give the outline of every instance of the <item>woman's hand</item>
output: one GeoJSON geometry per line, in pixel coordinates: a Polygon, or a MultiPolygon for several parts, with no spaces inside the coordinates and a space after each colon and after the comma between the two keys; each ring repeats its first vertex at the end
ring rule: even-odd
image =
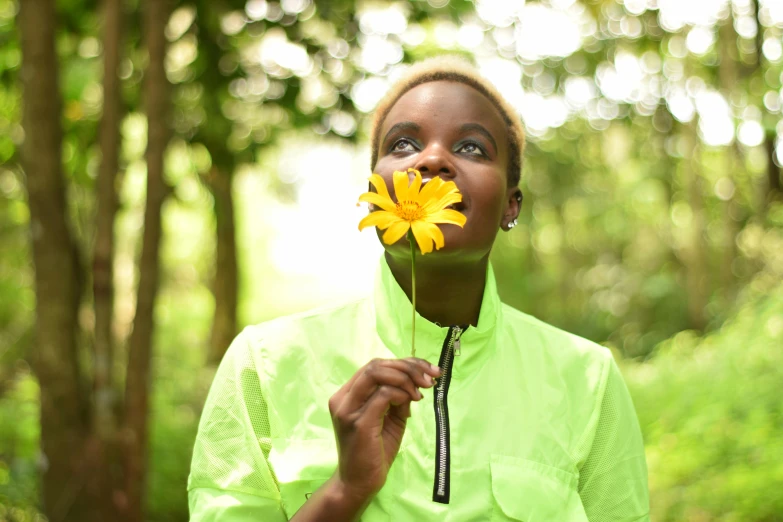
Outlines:
{"type": "Polygon", "coordinates": [[[329,406],[337,441],[339,462],[338,469],[338,478],[348,491],[360,498],[369,497],[377,493],[385,483],[388,471],[399,450],[407,420],[410,416],[410,401],[422,399],[419,387],[433,387],[433,377],[440,377],[441,369],[419,358],[410,357],[403,359],[374,359],[358,370],[354,376],[330,398],[329,406]]]}

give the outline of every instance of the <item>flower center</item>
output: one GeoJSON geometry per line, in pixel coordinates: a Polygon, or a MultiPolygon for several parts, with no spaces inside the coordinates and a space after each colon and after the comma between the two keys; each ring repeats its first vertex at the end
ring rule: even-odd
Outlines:
{"type": "Polygon", "coordinates": [[[417,221],[423,218],[425,213],[424,209],[417,202],[411,201],[404,201],[396,203],[396,214],[402,219],[409,222],[417,221]]]}

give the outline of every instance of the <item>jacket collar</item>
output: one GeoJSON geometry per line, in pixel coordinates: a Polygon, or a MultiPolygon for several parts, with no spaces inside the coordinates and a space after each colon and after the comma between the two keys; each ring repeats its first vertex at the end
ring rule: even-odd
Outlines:
{"type": "MultiPolygon", "coordinates": [[[[395,279],[384,256],[382,254],[376,277],[373,297],[377,331],[383,343],[398,358],[410,357],[411,350],[412,304],[395,279]]],[[[488,353],[487,347],[495,333],[501,310],[494,273],[490,263],[488,270],[482,303],[477,326],[470,326],[461,337],[461,352],[459,364],[464,370],[466,364],[472,365],[484,360],[488,353]]],[[[444,341],[449,332],[449,326],[441,326],[424,318],[416,312],[416,356],[437,365],[444,341]]]]}

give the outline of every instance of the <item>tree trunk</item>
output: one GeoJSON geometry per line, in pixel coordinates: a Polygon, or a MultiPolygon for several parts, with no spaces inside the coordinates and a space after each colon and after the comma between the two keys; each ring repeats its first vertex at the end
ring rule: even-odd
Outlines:
{"type": "Polygon", "coordinates": [[[145,472],[147,463],[148,404],[149,404],[154,304],[159,282],[159,247],[161,235],[161,210],[167,191],[163,176],[164,154],[170,135],[167,117],[169,106],[169,87],[164,68],[166,41],[164,30],[170,14],[170,3],[166,0],[147,0],[143,5],[143,33],[149,55],[149,63],[144,80],[143,93],[148,124],[148,140],[146,152],[147,172],[147,189],[141,259],[139,265],[139,281],[137,299],[137,307],[129,343],[129,356],[126,386],[126,408],[125,415],[127,522],[141,522],[144,517],[145,472]]]}
{"type": "Polygon", "coordinates": [[[765,147],[767,159],[768,196],[768,200],[773,199],[779,195],[782,191],[781,182],[780,169],[775,160],[776,155],[775,138],[775,132],[767,132],[765,136],[765,147]]]}
{"type": "Polygon", "coordinates": [[[55,44],[56,18],[54,0],[26,0],[20,3],[19,23],[23,58],[21,78],[24,97],[23,122],[25,133],[23,156],[29,202],[33,261],[35,266],[36,319],[36,340],[30,360],[40,386],[40,420],[43,469],[42,492],[43,509],[52,522],[63,520],[88,520],[89,505],[82,493],[84,485],[84,442],[89,423],[87,402],[80,391],[80,376],[77,339],[78,329],[77,315],[80,302],[80,274],[77,250],[66,218],[65,188],[61,165],[62,130],[60,125],[61,105],[55,44]]]}
{"type": "MultiPolygon", "coordinates": [[[[731,209],[734,204],[734,196],[722,197],[723,229],[720,262],[720,279],[721,297],[726,308],[733,301],[734,291],[734,278],[732,270],[732,265],[736,256],[735,241],[738,230],[738,225],[731,215],[731,209]]],[[[732,94],[738,80],[738,62],[739,58],[737,44],[738,36],[734,28],[734,19],[730,8],[728,20],[719,28],[719,54],[720,58],[719,71],[720,90],[730,105],[732,94]]],[[[724,175],[735,187],[734,173],[740,161],[741,150],[736,140],[726,147],[724,161],[724,175]]]]}
{"type": "Polygon", "coordinates": [[[114,381],[112,373],[114,345],[112,331],[113,305],[114,292],[113,285],[114,240],[113,229],[117,205],[116,176],[119,166],[121,107],[120,83],[117,69],[119,65],[122,23],[122,0],[104,0],[104,49],[103,112],[99,135],[99,140],[102,159],[97,180],[97,218],[93,266],[93,285],[95,316],[94,403],[94,430],[103,437],[108,436],[113,430],[115,424],[113,411],[116,399],[113,387],[114,381]]]}
{"type": "Polygon", "coordinates": [[[118,69],[120,63],[123,28],[123,0],[103,0],[104,29],[103,52],[104,67],[103,90],[103,111],[99,135],[101,162],[97,180],[97,219],[93,263],[93,290],[95,318],[92,443],[95,448],[95,467],[91,483],[92,494],[96,500],[96,509],[102,511],[102,520],[118,520],[124,505],[123,485],[121,481],[122,469],[118,469],[117,396],[113,374],[114,349],[113,328],[114,291],[113,284],[114,243],[114,222],[117,209],[116,179],[119,168],[119,155],[121,143],[120,126],[122,117],[121,86],[118,69]]]}
{"type": "Polygon", "coordinates": [[[215,309],[210,340],[209,364],[219,363],[237,332],[238,271],[236,249],[236,237],[232,191],[233,181],[233,172],[221,172],[214,166],[208,176],[208,183],[214,198],[214,210],[216,218],[216,233],[217,245],[216,264],[213,291],[215,302],[215,309]]]}
{"type": "Polygon", "coordinates": [[[689,323],[691,328],[702,331],[706,326],[706,318],[705,311],[709,294],[708,249],[704,236],[705,224],[705,219],[700,158],[700,145],[696,130],[696,121],[686,124],[685,136],[689,145],[687,149],[692,151],[690,157],[684,158],[689,206],[692,213],[688,243],[686,247],[686,269],[689,323]]]}
{"type": "MultiPolygon", "coordinates": [[[[203,108],[211,115],[209,123],[201,128],[193,139],[205,145],[212,159],[212,168],[202,179],[213,195],[216,224],[216,263],[213,287],[215,306],[207,360],[210,365],[219,363],[237,332],[238,275],[233,197],[232,191],[236,154],[227,149],[226,138],[231,132],[232,122],[223,115],[221,107],[221,95],[226,94],[230,78],[205,69],[199,79],[204,87],[202,99],[203,108]]],[[[217,64],[223,55],[223,51],[218,43],[223,36],[219,24],[224,6],[205,0],[200,0],[195,3],[199,28],[199,55],[209,64],[217,64]]]]}
{"type": "MultiPolygon", "coordinates": [[[[774,128],[765,132],[765,148],[767,160],[767,176],[768,182],[767,193],[765,196],[765,202],[768,206],[769,202],[781,195],[781,182],[780,169],[775,161],[776,151],[775,141],[776,137],[776,132],[774,128]]],[[[754,0],[755,14],[757,26],[756,43],[756,71],[758,76],[763,78],[762,64],[764,63],[763,47],[764,37],[764,27],[761,22],[760,11],[760,4],[759,0],[754,0]]]]}

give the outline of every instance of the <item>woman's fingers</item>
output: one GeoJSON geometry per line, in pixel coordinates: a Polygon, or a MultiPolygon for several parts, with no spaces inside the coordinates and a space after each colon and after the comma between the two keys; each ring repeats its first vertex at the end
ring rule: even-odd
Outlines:
{"type": "Polygon", "coordinates": [[[345,385],[340,388],[329,400],[329,409],[333,417],[347,419],[360,409],[381,385],[393,386],[402,390],[408,394],[407,401],[418,400],[422,397],[417,387],[430,387],[434,384],[432,378],[440,375],[440,369],[424,360],[418,358],[410,357],[403,359],[374,359],[358,370],[345,385]]]}
{"type": "Polygon", "coordinates": [[[354,384],[348,394],[354,410],[360,408],[364,403],[375,391],[380,385],[391,385],[409,392],[410,400],[418,400],[420,397],[419,386],[426,386],[426,382],[417,382],[408,373],[396,368],[384,365],[381,365],[367,370],[354,382],[354,384]]]}
{"type": "Polygon", "coordinates": [[[392,405],[389,410],[386,414],[386,418],[390,419],[396,423],[405,423],[407,419],[411,417],[411,402],[405,402],[398,406],[392,405]]]}
{"type": "Polygon", "coordinates": [[[429,363],[420,359],[409,358],[388,360],[384,359],[375,359],[360,370],[349,391],[344,397],[343,407],[350,411],[358,410],[372,395],[379,386],[388,385],[396,387],[408,392],[410,400],[419,400],[422,396],[418,389],[420,387],[431,387],[433,383],[433,376],[438,374],[439,370],[434,370],[429,363]]]}
{"type": "Polygon", "coordinates": [[[358,418],[355,424],[360,429],[368,427],[377,426],[386,414],[391,406],[397,406],[410,403],[410,398],[407,392],[399,388],[387,385],[383,385],[378,387],[357,413],[358,418]]]}

